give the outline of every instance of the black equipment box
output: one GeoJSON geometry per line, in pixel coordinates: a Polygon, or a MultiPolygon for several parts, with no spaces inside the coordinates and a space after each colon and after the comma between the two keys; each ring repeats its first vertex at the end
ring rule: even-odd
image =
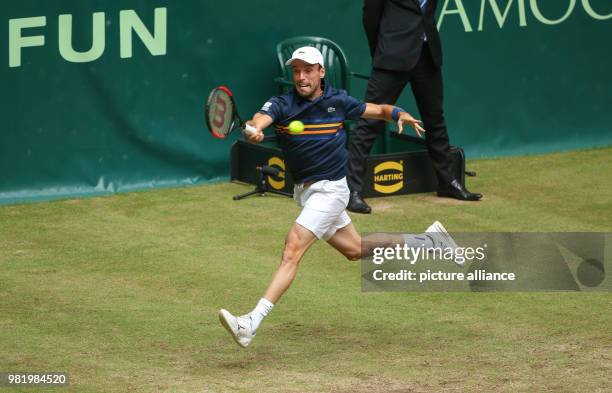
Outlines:
{"type": "MultiPolygon", "coordinates": [[[[415,137],[392,132],[385,135],[381,142],[372,150],[372,154],[368,157],[362,195],[367,198],[406,194],[432,192],[437,191],[437,178],[423,140],[415,137]]],[[[234,142],[231,149],[231,180],[257,185],[258,179],[257,167],[270,166],[280,169],[279,176],[266,175],[266,181],[271,189],[292,193],[294,184],[290,174],[286,169],[282,151],[276,141],[276,136],[267,136],[261,144],[254,144],[241,139],[234,142]]],[[[465,185],[465,161],[463,149],[456,147],[451,147],[452,162],[451,167],[451,173],[465,185]]]]}

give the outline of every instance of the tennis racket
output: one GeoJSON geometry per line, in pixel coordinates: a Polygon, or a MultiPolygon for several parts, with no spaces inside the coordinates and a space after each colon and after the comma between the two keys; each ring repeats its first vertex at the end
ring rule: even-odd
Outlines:
{"type": "Polygon", "coordinates": [[[219,86],[211,91],[208,97],[205,109],[205,115],[208,128],[212,135],[218,138],[224,138],[236,129],[242,129],[245,134],[250,135],[257,133],[256,128],[244,123],[238,113],[232,92],[226,86],[219,86]]]}

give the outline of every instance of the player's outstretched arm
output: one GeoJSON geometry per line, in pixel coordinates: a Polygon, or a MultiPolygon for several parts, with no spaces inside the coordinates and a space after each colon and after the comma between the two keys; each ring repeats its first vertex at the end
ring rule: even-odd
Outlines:
{"type": "Polygon", "coordinates": [[[402,134],[404,124],[407,124],[414,128],[414,130],[420,138],[425,131],[421,126],[422,122],[416,119],[406,111],[398,107],[385,104],[378,104],[366,103],[366,108],[361,117],[365,118],[383,120],[390,122],[397,122],[398,128],[398,132],[402,134]]]}
{"type": "Polygon", "coordinates": [[[273,123],[273,119],[268,115],[263,114],[259,113],[256,113],[251,120],[250,120],[245,123],[256,128],[257,132],[253,134],[249,135],[244,135],[250,142],[257,143],[261,142],[264,138],[263,130],[269,126],[273,123]]]}

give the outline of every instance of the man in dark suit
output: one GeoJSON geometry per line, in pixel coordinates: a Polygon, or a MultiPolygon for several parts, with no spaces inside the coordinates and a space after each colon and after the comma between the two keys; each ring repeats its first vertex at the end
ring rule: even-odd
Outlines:
{"type": "MultiPolygon", "coordinates": [[[[426,145],[438,179],[438,196],[456,198],[461,200],[476,201],[483,196],[478,193],[470,193],[450,172],[450,151],[449,140],[443,113],[443,93],[441,67],[442,63],[441,43],[434,16],[438,0],[364,0],[363,15],[363,24],[367,37],[372,58],[372,69],[366,92],[365,101],[379,104],[395,104],[406,84],[410,83],[426,132],[426,145]]],[[[351,136],[349,147],[350,156],[347,179],[351,193],[348,210],[361,213],[370,213],[371,209],[361,197],[366,158],[378,134],[384,131],[384,121],[361,119],[351,136]]]]}

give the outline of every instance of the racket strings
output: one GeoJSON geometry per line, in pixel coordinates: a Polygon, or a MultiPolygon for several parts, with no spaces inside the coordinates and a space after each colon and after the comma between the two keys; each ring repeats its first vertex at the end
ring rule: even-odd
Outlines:
{"type": "Polygon", "coordinates": [[[216,90],[209,96],[208,109],[208,113],[209,127],[217,133],[223,135],[227,135],[232,130],[234,121],[234,115],[235,109],[231,98],[224,90],[216,90]]]}

